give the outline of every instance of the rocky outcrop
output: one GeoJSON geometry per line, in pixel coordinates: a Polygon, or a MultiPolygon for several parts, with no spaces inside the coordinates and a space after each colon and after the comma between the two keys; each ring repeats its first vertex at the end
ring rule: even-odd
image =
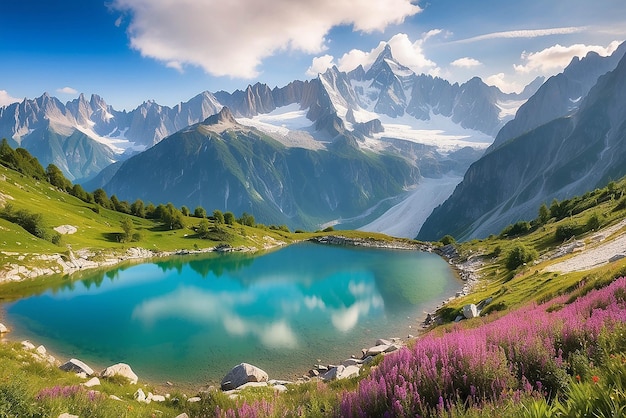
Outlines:
{"type": "Polygon", "coordinates": [[[136,384],[138,381],[138,376],[134,373],[129,365],[124,363],[119,363],[114,365],[110,366],[105,369],[100,373],[101,377],[106,378],[110,378],[116,376],[120,376],[126,378],[132,384],[136,384]]]}
{"type": "Polygon", "coordinates": [[[59,368],[64,371],[78,373],[84,373],[86,376],[90,376],[94,374],[93,369],[86,364],[80,360],[73,358],[64,363],[59,368]]]}
{"type": "Polygon", "coordinates": [[[0,334],[3,334],[8,332],[8,329],[4,324],[0,323],[0,334]]]}
{"type": "Polygon", "coordinates": [[[258,367],[245,363],[241,363],[233,368],[221,381],[221,388],[225,391],[236,389],[249,382],[267,382],[269,378],[267,373],[258,367]]]}

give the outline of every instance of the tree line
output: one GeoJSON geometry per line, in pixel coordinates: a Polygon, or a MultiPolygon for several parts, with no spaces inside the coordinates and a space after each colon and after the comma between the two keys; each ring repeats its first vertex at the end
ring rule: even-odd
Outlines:
{"type": "MultiPolygon", "coordinates": [[[[12,148],[6,139],[2,139],[0,146],[0,164],[34,179],[48,182],[53,186],[85,202],[93,205],[92,210],[98,214],[101,207],[118,212],[142,218],[160,221],[167,229],[184,229],[184,217],[191,216],[202,219],[212,218],[215,226],[239,224],[254,227],[256,223],[254,216],[245,212],[238,218],[231,212],[224,212],[215,209],[210,217],[202,206],[196,207],[192,213],[188,207],[183,206],[179,209],[171,203],[155,205],[151,202],[145,203],[139,198],[132,203],[124,200],[119,200],[116,195],[108,196],[104,189],[99,188],[90,193],[85,190],[80,184],[74,184],[64,176],[63,172],[55,164],[50,164],[44,169],[36,158],[23,148],[12,148]]],[[[33,214],[26,210],[15,211],[10,207],[0,211],[0,216],[10,221],[21,225],[34,235],[45,238],[45,232],[43,228],[41,214],[33,214]]],[[[132,241],[140,238],[134,232],[131,222],[123,220],[121,225],[124,232],[122,239],[126,241],[132,241]]],[[[198,233],[202,237],[208,237],[208,223],[201,222],[198,233]]]]}

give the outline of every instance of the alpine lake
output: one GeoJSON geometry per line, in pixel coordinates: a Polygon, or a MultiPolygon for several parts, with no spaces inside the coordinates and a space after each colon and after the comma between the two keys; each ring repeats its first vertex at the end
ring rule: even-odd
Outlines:
{"type": "Polygon", "coordinates": [[[73,357],[84,361],[98,371],[117,362],[129,363],[142,381],[162,382],[169,381],[184,385],[216,383],[236,364],[247,362],[262,368],[274,379],[295,380],[315,364],[336,364],[353,355],[361,357],[361,349],[373,346],[377,338],[405,338],[410,334],[417,334],[425,313],[461,288],[462,284],[446,261],[434,254],[411,250],[392,250],[300,243],[262,254],[216,253],[173,257],[143,264],[126,265],[110,270],[84,273],[78,278],[65,279],[61,284],[1,305],[5,322],[12,326],[11,339],[28,339],[37,345],[42,343],[63,362],[73,357]]]}

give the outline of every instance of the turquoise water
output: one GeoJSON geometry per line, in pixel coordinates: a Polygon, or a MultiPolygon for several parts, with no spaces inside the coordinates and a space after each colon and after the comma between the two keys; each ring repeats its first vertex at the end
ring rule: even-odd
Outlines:
{"type": "Polygon", "coordinates": [[[6,320],[15,329],[14,338],[28,338],[65,358],[76,357],[97,368],[120,362],[128,362],[141,379],[195,384],[217,382],[234,366],[241,362],[249,362],[266,370],[271,378],[292,379],[304,373],[315,363],[337,363],[371,345],[379,338],[405,337],[416,332],[424,313],[462,287],[445,261],[433,254],[412,251],[380,250],[318,245],[305,242],[258,256],[242,254],[215,254],[174,258],[161,262],[137,265],[94,274],[60,289],[51,290],[4,305],[6,320]]]}

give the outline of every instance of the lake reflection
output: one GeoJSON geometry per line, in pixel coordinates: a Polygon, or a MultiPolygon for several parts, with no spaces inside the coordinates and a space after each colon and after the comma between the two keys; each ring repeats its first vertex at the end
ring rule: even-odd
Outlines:
{"type": "Polygon", "coordinates": [[[328,363],[340,361],[370,345],[378,338],[406,337],[426,310],[461,287],[445,262],[437,256],[427,253],[335,247],[310,244],[298,244],[260,256],[240,254],[212,254],[208,256],[177,258],[163,262],[133,266],[95,275],[65,288],[56,289],[6,305],[7,317],[18,333],[61,353],[103,366],[120,361],[128,362],[139,375],[153,379],[193,382],[217,381],[232,367],[244,360],[266,369],[272,378],[290,378],[303,373],[319,359],[328,363]]]}

